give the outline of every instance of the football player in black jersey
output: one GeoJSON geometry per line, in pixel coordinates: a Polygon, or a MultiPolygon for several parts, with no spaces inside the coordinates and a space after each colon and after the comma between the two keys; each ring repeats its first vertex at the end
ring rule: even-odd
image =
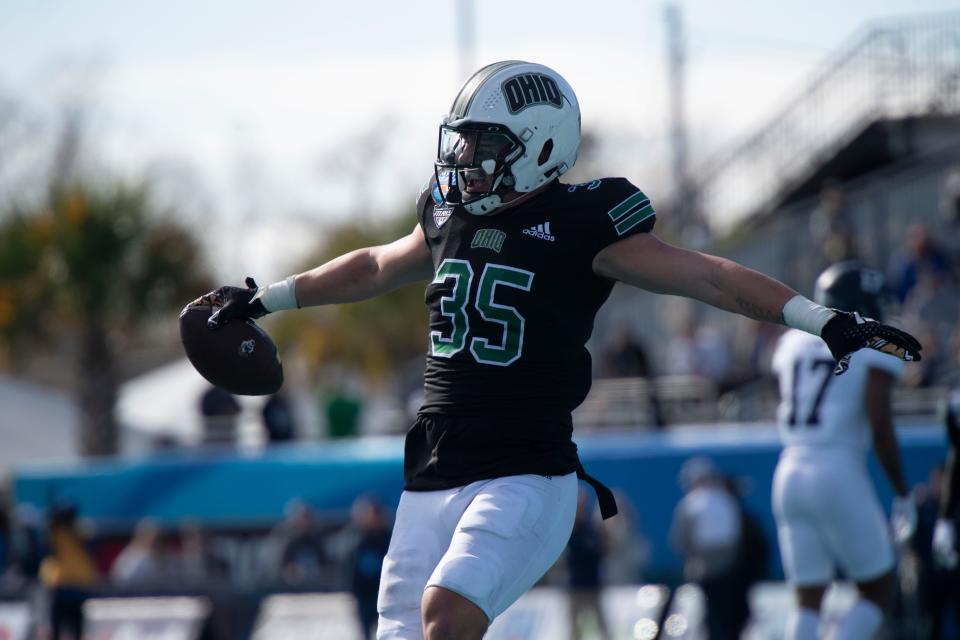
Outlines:
{"type": "Polygon", "coordinates": [[[610,491],[584,473],[572,439],[571,411],[583,401],[591,383],[591,361],[586,346],[596,313],[618,281],[656,292],[689,297],[755,319],[785,324],[823,337],[842,371],[851,352],[863,347],[879,348],[907,360],[918,359],[920,346],[911,336],[862,317],[818,306],[777,281],[728,260],[671,246],[652,234],[656,214],[648,196],[622,177],[568,185],[558,179],[575,164],[580,138],[580,110],[573,90],[559,74],[543,65],[505,60],[482,68],[466,81],[441,125],[434,174],[417,201],[417,224],[409,235],[386,245],[356,250],[311,270],[265,287],[223,287],[207,295],[223,305],[209,323],[213,329],[233,319],[257,317],[280,310],[364,300],[425,278],[432,279],[425,292],[429,321],[424,403],[405,440],[405,485],[381,579],[378,638],[481,639],[490,622],[542,576],[564,549],[574,520],[578,476],[595,485],[604,517],[616,513],[610,491]]]}

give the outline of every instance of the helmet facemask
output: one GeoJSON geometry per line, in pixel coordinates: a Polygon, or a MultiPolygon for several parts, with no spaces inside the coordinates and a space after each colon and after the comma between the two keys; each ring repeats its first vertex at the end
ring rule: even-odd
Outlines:
{"type": "Polygon", "coordinates": [[[440,126],[437,157],[435,164],[435,176],[445,203],[449,205],[462,205],[471,213],[479,215],[490,213],[501,204],[503,195],[512,189],[514,182],[510,169],[511,165],[525,153],[525,146],[506,126],[495,124],[484,124],[464,123],[457,126],[445,124],[440,126]]]}

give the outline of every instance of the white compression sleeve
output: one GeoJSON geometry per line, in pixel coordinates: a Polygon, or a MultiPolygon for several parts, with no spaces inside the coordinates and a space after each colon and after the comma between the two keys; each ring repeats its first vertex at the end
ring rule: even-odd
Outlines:
{"type": "Polygon", "coordinates": [[[295,293],[295,275],[292,275],[284,280],[272,284],[265,287],[261,287],[255,295],[253,299],[259,299],[267,311],[271,313],[277,311],[299,308],[295,293]]]}
{"type": "Polygon", "coordinates": [[[819,336],[825,324],[836,315],[834,311],[818,304],[800,295],[796,295],[787,302],[783,309],[783,316],[786,325],[819,336]]]}

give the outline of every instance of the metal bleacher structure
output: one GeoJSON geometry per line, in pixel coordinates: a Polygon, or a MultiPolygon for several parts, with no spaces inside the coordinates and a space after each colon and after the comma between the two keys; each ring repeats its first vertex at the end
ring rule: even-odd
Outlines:
{"type": "Polygon", "coordinates": [[[665,418],[670,424],[685,423],[711,422],[717,419],[718,387],[709,379],[697,376],[661,376],[654,379],[640,378],[617,378],[596,380],[583,404],[575,410],[574,417],[578,430],[582,431],[598,428],[613,428],[626,426],[648,425],[653,423],[653,410],[651,404],[651,392],[656,394],[665,418]]]}
{"type": "Polygon", "coordinates": [[[742,143],[709,159],[699,172],[699,192],[701,201],[709,204],[711,216],[739,220],[768,209],[873,122],[914,116],[960,114],[960,12],[938,15],[880,21],[870,24],[847,45],[839,50],[766,125],[742,143]]]}
{"type": "MultiPolygon", "coordinates": [[[[809,246],[800,240],[808,233],[806,215],[816,203],[815,184],[833,168],[837,156],[878,128],[909,120],[960,117],[960,12],[880,21],[869,24],[828,59],[764,126],[738,143],[708,158],[695,173],[697,207],[708,215],[720,245],[708,249],[774,276],[809,294],[818,267],[809,257],[809,246]]],[[[743,398],[720,394],[715,384],[703,378],[662,376],[654,380],[636,379],[596,380],[590,395],[575,414],[578,430],[651,424],[650,390],[655,387],[663,415],[670,424],[770,418],[776,389],[756,383],[749,391],[751,411],[742,411],[743,398]]],[[[878,193],[887,180],[871,173],[850,184],[851,210],[862,229],[883,229],[864,238],[864,258],[883,268],[910,216],[894,215],[908,206],[914,219],[925,215],[935,225],[940,180],[945,166],[960,161],[960,144],[953,143],[942,159],[918,161],[905,150],[891,149],[885,167],[926,166],[924,179],[902,178],[898,193],[878,193]]],[[[656,310],[660,303],[644,292],[615,291],[609,306],[598,319],[597,333],[610,332],[627,317],[647,335],[670,335],[668,323],[656,310]]],[[[929,417],[942,397],[944,389],[900,389],[895,397],[895,412],[902,417],[929,417]]],[[[733,319],[708,309],[704,314],[731,334],[733,319]]],[[[896,147],[899,137],[886,133],[883,145],[896,147]]]]}
{"type": "MultiPolygon", "coordinates": [[[[753,385],[761,388],[749,395],[754,406],[747,412],[737,405],[746,401],[737,394],[721,394],[713,381],[699,376],[661,376],[655,379],[633,378],[597,379],[583,404],[574,411],[574,418],[579,434],[598,430],[646,427],[654,425],[651,392],[655,393],[665,422],[675,427],[731,420],[743,415],[773,417],[776,403],[776,391],[771,380],[760,380],[753,385]]],[[[947,392],[943,387],[924,388],[896,388],[893,398],[893,414],[901,421],[914,421],[932,418],[947,392]]]]}

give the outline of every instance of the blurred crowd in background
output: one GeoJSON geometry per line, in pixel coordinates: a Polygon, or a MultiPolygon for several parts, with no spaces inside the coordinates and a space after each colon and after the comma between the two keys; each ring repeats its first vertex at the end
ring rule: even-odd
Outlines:
{"type": "MultiPolygon", "coordinates": [[[[89,598],[180,595],[203,596],[213,604],[201,638],[246,638],[254,626],[259,605],[270,593],[351,593],[357,628],[374,632],[381,565],[389,543],[393,515],[375,495],[362,495],[355,499],[347,518],[321,511],[297,497],[288,503],[283,519],[271,527],[205,529],[198,521],[186,520],[171,528],[148,518],[137,523],[131,534],[123,530],[102,530],[70,504],[57,504],[45,514],[26,507],[0,509],[0,598],[28,595],[37,611],[35,638],[79,638],[84,626],[83,605],[89,598]]],[[[765,531],[755,510],[746,504],[744,479],[723,473],[708,456],[694,456],[685,461],[676,480],[684,491],[669,527],[670,544],[683,560],[683,573],[666,583],[698,585],[705,597],[703,625],[711,639],[739,638],[750,622],[750,590],[773,575],[770,550],[777,544],[765,531]]],[[[561,587],[568,593],[571,638],[612,638],[601,597],[603,590],[615,585],[638,585],[665,577],[647,572],[650,549],[637,506],[618,490],[619,518],[601,520],[590,490],[582,486],[574,527],[566,551],[539,585],[561,587]]],[[[889,637],[947,639],[960,634],[960,567],[946,568],[934,561],[931,545],[940,496],[942,467],[932,469],[929,480],[911,488],[919,508],[918,529],[901,552],[895,614],[889,625],[889,637]]]]}

